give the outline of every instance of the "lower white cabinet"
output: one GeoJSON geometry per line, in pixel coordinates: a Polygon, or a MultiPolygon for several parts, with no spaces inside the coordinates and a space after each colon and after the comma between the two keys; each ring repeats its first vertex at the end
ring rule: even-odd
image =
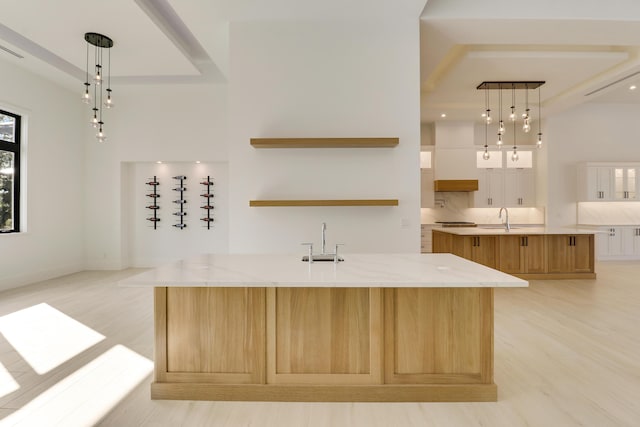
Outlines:
{"type": "Polygon", "coordinates": [[[432,253],[432,232],[433,226],[430,224],[421,224],[421,253],[432,253]]]}
{"type": "Polygon", "coordinates": [[[608,226],[599,228],[600,233],[596,234],[596,254],[598,260],[613,260],[636,259],[640,259],[640,226],[608,226]]]}

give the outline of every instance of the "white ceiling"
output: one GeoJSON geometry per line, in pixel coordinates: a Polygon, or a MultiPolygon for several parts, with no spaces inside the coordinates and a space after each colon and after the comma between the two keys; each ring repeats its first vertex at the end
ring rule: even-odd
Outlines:
{"type": "MultiPolygon", "coordinates": [[[[586,102],[611,103],[640,103],[640,3],[632,0],[615,0],[616,5],[572,0],[537,0],[533,2],[506,0],[486,0],[479,2],[464,0],[429,0],[421,17],[421,59],[422,121],[480,121],[485,107],[485,93],[475,88],[483,81],[547,81],[541,88],[542,112],[543,116],[586,102]],[[639,89],[635,91],[628,90],[635,83],[639,89]],[[446,119],[440,118],[443,113],[447,115],[446,119]]],[[[491,108],[494,118],[498,109],[498,91],[489,91],[491,108]]],[[[511,91],[503,91],[503,112],[511,105],[511,91]]],[[[532,110],[537,110],[537,91],[528,91],[532,110]]],[[[524,102],[524,91],[516,91],[517,105],[524,102]]]]}
{"type": "MultiPolygon", "coordinates": [[[[531,2],[508,0],[354,0],[164,0],[82,0],[32,1],[0,0],[0,59],[14,62],[71,89],[80,91],[85,72],[86,46],[83,36],[85,32],[99,32],[111,37],[115,44],[112,50],[114,85],[160,83],[225,83],[228,70],[229,21],[280,20],[417,19],[420,15],[422,122],[441,120],[440,114],[447,113],[447,120],[479,120],[484,107],[484,94],[475,87],[483,81],[546,80],[541,89],[543,114],[549,114],[585,102],[639,103],[640,90],[631,91],[627,88],[634,82],[640,89],[640,2],[636,0],[614,0],[615,5],[583,0],[538,0],[531,2]],[[20,60],[2,49],[8,49],[24,57],[20,60]]],[[[492,94],[493,112],[497,110],[497,90],[492,94]]],[[[538,93],[531,93],[530,103],[534,109],[538,93]]]]}

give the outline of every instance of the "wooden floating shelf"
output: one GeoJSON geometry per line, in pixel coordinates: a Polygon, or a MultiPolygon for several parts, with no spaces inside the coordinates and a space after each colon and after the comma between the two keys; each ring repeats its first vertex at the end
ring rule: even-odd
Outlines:
{"type": "Polygon", "coordinates": [[[394,147],[399,144],[399,138],[250,138],[250,144],[255,148],[377,148],[394,147]]]}
{"type": "Polygon", "coordinates": [[[297,207],[320,206],[398,206],[398,199],[357,199],[353,200],[250,200],[249,205],[252,207],[297,207]]]}

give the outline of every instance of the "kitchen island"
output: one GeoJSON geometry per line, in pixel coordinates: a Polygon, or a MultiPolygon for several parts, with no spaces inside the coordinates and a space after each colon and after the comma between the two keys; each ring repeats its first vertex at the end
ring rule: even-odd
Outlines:
{"type": "Polygon", "coordinates": [[[451,253],[527,280],[554,279],[596,279],[594,260],[594,230],[577,228],[551,227],[531,227],[521,226],[507,230],[503,227],[497,228],[467,227],[433,229],[433,253],[451,253]]]}
{"type": "Polygon", "coordinates": [[[302,401],[497,401],[497,387],[493,380],[493,288],[498,287],[527,287],[525,281],[450,254],[344,254],[345,262],[302,262],[298,255],[206,255],[154,269],[122,281],[120,285],[153,287],[155,310],[155,369],[151,392],[152,399],[302,401]]]}

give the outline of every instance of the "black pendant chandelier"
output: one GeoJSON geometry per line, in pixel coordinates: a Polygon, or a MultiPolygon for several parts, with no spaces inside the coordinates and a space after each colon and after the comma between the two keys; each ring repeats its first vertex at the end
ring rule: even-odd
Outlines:
{"type": "Polygon", "coordinates": [[[96,137],[99,143],[107,140],[104,130],[103,108],[109,109],[114,107],[110,82],[110,66],[111,62],[110,57],[110,49],[114,44],[112,39],[104,35],[97,33],[90,32],[85,34],[84,38],[86,42],[86,77],[84,85],[85,89],[81,99],[85,103],[89,105],[93,105],[92,112],[92,116],[90,122],[93,127],[97,129],[96,137]],[[91,84],[89,78],[89,62],[91,46],[93,46],[93,52],[94,66],[92,71],[93,95],[91,93],[91,84]],[[107,53],[106,64],[103,60],[103,50],[107,48],[107,53]]]}
{"type": "Polygon", "coordinates": [[[513,147],[512,160],[517,161],[519,156],[517,152],[516,133],[516,90],[524,90],[525,100],[524,111],[522,114],[522,119],[523,123],[522,128],[523,132],[528,133],[531,129],[530,123],[531,119],[528,98],[530,90],[538,89],[538,137],[536,145],[539,148],[542,144],[540,94],[540,88],[546,81],[485,81],[477,86],[477,90],[485,90],[485,111],[483,114],[485,126],[485,141],[483,157],[486,161],[489,157],[487,138],[488,128],[492,121],[490,114],[490,101],[489,90],[499,90],[499,120],[497,138],[497,144],[498,148],[502,148],[503,144],[503,136],[505,133],[505,127],[502,118],[502,90],[511,90],[511,104],[509,118],[513,123],[513,147]]]}

